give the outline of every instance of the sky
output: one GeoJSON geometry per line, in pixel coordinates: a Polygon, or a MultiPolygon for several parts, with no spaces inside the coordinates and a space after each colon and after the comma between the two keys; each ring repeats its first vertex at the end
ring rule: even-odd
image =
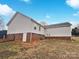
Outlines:
{"type": "Polygon", "coordinates": [[[77,24],[79,24],[79,0],[0,0],[0,14],[3,18],[6,25],[8,22],[16,12],[19,12],[23,14],[32,18],[38,22],[46,22],[48,24],[54,24],[58,23],[69,22],[73,24],[73,26],[77,24]]]}

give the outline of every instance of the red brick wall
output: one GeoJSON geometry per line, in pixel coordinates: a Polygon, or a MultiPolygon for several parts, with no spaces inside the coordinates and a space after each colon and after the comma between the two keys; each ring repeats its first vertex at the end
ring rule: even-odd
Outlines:
{"type": "Polygon", "coordinates": [[[19,33],[15,34],[8,34],[7,36],[0,39],[0,42],[4,42],[13,41],[22,41],[23,34],[22,33],[19,33]]]}
{"type": "Polygon", "coordinates": [[[7,35],[7,36],[2,38],[1,40],[0,38],[0,42],[3,42],[14,41],[14,35],[13,34],[9,35],[11,34],[7,35]]]}
{"type": "Polygon", "coordinates": [[[71,37],[45,37],[45,39],[55,39],[66,40],[71,40],[71,37]]]}
{"type": "Polygon", "coordinates": [[[29,39],[29,42],[33,42],[37,41],[42,40],[44,39],[44,35],[33,33],[27,33],[27,39],[26,43],[29,39]]]}
{"type": "Polygon", "coordinates": [[[15,41],[17,41],[21,42],[23,38],[23,33],[16,33],[18,34],[14,34],[15,41]]]}
{"type": "Polygon", "coordinates": [[[27,33],[26,42],[29,43],[31,38],[31,33],[27,33]]]}

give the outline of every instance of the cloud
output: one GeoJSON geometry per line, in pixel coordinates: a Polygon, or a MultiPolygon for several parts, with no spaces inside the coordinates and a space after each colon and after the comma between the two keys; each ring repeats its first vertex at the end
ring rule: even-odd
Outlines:
{"type": "Polygon", "coordinates": [[[66,0],[67,5],[68,5],[73,8],[78,9],[79,9],[79,0],[66,0]]]}
{"type": "Polygon", "coordinates": [[[75,13],[74,12],[73,16],[79,16],[79,11],[75,13]]]}
{"type": "Polygon", "coordinates": [[[32,1],[30,0],[22,0],[20,0],[27,3],[32,1]]]}
{"type": "Polygon", "coordinates": [[[45,19],[48,19],[52,17],[47,14],[45,17],[47,18],[45,19]]]}
{"type": "Polygon", "coordinates": [[[0,4],[0,15],[5,16],[12,16],[15,12],[16,11],[12,10],[12,8],[11,8],[6,4],[0,4]]]}

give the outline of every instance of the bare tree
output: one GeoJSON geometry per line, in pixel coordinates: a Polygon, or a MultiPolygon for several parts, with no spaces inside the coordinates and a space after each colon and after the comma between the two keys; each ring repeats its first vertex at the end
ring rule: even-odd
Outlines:
{"type": "Polygon", "coordinates": [[[4,30],[5,28],[4,20],[0,15],[0,30],[4,30]]]}
{"type": "Polygon", "coordinates": [[[44,21],[43,21],[39,23],[44,26],[48,24],[44,21]]]}

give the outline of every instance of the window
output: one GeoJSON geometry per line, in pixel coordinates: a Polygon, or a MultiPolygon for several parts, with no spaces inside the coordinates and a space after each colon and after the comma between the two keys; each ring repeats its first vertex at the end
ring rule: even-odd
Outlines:
{"type": "Polygon", "coordinates": [[[36,27],[34,27],[34,30],[36,30],[36,27]]]}

